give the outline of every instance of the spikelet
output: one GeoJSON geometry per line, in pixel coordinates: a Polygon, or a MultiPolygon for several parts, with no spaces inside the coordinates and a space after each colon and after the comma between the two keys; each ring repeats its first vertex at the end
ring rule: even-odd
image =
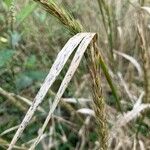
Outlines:
{"type": "Polygon", "coordinates": [[[14,25],[16,20],[15,16],[16,16],[15,6],[15,2],[16,1],[12,0],[9,10],[8,24],[9,27],[12,33],[14,30],[14,25]]]}

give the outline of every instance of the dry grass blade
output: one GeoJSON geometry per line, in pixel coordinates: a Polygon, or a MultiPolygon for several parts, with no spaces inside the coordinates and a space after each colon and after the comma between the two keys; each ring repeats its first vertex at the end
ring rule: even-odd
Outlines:
{"type": "Polygon", "coordinates": [[[20,102],[15,99],[17,98],[15,98],[10,94],[12,93],[9,93],[0,87],[0,95],[6,98],[11,101],[14,105],[24,112],[26,111],[26,107],[23,106],[20,102]]]}
{"type": "MultiPolygon", "coordinates": [[[[21,102],[22,101],[28,105],[30,105],[28,106],[32,105],[32,101],[31,101],[28,99],[19,95],[17,95],[13,93],[11,93],[5,90],[0,87],[0,95],[1,95],[5,97],[9,100],[13,102],[13,104],[17,106],[24,111],[28,110],[26,108],[25,106],[24,108],[21,102]]],[[[43,112],[41,113],[46,113],[44,109],[42,107],[38,107],[38,111],[43,112]]]]}
{"type": "Polygon", "coordinates": [[[134,137],[133,148],[133,150],[136,150],[137,141],[136,137],[134,137]]]}
{"type": "Polygon", "coordinates": [[[95,114],[93,110],[88,108],[82,108],[78,110],[77,111],[77,112],[85,115],[95,116],[95,114]]]}
{"type": "Polygon", "coordinates": [[[122,116],[120,117],[116,123],[116,126],[120,128],[120,127],[124,126],[129,122],[139,116],[141,112],[148,108],[150,108],[150,104],[142,104],[142,99],[144,95],[144,93],[142,93],[137,101],[134,106],[133,109],[122,116]]]}
{"type": "Polygon", "coordinates": [[[142,150],[146,150],[144,145],[143,141],[139,140],[140,149],[142,150]]]}
{"type": "Polygon", "coordinates": [[[80,44],[76,52],[74,57],[68,70],[60,86],[56,96],[50,110],[48,115],[46,119],[38,136],[36,140],[32,146],[31,146],[30,150],[34,150],[34,149],[37,145],[38,144],[45,129],[51,117],[59,102],[64,92],[73,76],[78,67],[81,60],[84,54],[84,53],[86,50],[92,39],[94,38],[95,34],[96,33],[87,33],[87,34],[80,44]]]}
{"type": "Polygon", "coordinates": [[[150,15],[150,7],[144,6],[145,7],[140,7],[145,11],[150,15]]]}
{"type": "Polygon", "coordinates": [[[88,103],[92,102],[92,99],[82,98],[77,98],[79,99],[73,98],[62,98],[62,101],[69,103],[75,103],[73,104],[79,103],[81,105],[86,105],[84,104],[88,103]]]}
{"type": "Polygon", "coordinates": [[[122,85],[124,88],[131,102],[134,103],[136,98],[134,95],[132,95],[127,84],[123,78],[122,74],[120,73],[122,72],[118,72],[118,76],[122,85]]]}
{"type": "Polygon", "coordinates": [[[15,130],[18,129],[19,125],[12,127],[6,130],[0,134],[0,136],[2,136],[6,134],[10,133],[10,132],[15,130]]]}
{"type": "Polygon", "coordinates": [[[137,70],[140,77],[142,77],[143,72],[142,74],[142,68],[135,58],[132,57],[124,53],[118,51],[114,51],[116,54],[121,56],[128,60],[134,65],[137,70]]]}
{"type": "Polygon", "coordinates": [[[11,150],[21,135],[24,129],[25,129],[37,108],[43,100],[43,99],[48,91],[48,90],[54,82],[56,78],[59,74],[63,68],[69,57],[80,42],[86,34],[85,33],[81,33],[74,36],[68,41],[64,47],[59,53],[53,65],[50,70],[50,71],[41,87],[34,100],[31,106],[25,116],[17,131],[10,144],[8,150],[11,150]]]}
{"type": "MultiPolygon", "coordinates": [[[[9,143],[7,141],[0,137],[0,144],[1,148],[0,146],[1,149],[6,149],[9,145],[9,143]]],[[[14,146],[15,150],[28,150],[26,149],[28,148],[24,147],[17,146],[16,145],[14,146]]]]}
{"type": "MultiPolygon", "coordinates": [[[[32,105],[32,101],[26,98],[19,95],[17,95],[13,93],[11,95],[22,101],[28,105],[31,106],[32,105]]],[[[46,111],[44,110],[45,109],[39,106],[37,109],[39,112],[46,114],[46,111]]]]}

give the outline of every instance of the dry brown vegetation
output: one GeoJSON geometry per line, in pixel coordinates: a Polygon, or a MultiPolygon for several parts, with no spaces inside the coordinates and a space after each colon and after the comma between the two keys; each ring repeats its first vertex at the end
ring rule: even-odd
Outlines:
{"type": "Polygon", "coordinates": [[[46,150],[51,149],[66,150],[70,149],[81,150],[121,150],[146,150],[150,149],[150,46],[149,42],[150,38],[150,2],[147,0],[97,0],[93,1],[69,0],[60,1],[52,0],[28,0],[24,1],[14,0],[5,0],[0,2],[0,86],[0,149],[6,149],[10,150],[15,149],[31,150],[38,149],[46,150]]]}

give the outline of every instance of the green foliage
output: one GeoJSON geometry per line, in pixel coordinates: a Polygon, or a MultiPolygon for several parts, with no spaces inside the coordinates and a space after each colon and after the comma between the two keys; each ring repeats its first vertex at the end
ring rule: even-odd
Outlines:
{"type": "Polygon", "coordinates": [[[72,149],[72,145],[71,147],[70,143],[64,143],[59,145],[59,150],[68,150],[72,149]]]}
{"type": "Polygon", "coordinates": [[[15,80],[16,86],[16,87],[19,91],[20,90],[24,89],[30,86],[33,82],[33,80],[29,77],[23,74],[19,74],[21,75],[18,75],[16,81],[15,80]]]}
{"type": "Polygon", "coordinates": [[[4,0],[5,3],[9,8],[12,2],[12,0],[4,0]]]}
{"type": "Polygon", "coordinates": [[[96,132],[90,132],[89,135],[89,140],[92,142],[96,141],[98,138],[98,134],[97,136],[96,132]]]}
{"type": "Polygon", "coordinates": [[[15,31],[11,33],[11,37],[10,40],[13,47],[14,47],[18,45],[20,40],[21,40],[21,34],[20,34],[16,31],[15,31]]]}
{"type": "Polygon", "coordinates": [[[9,63],[10,63],[12,59],[16,52],[16,51],[11,50],[7,49],[3,49],[5,50],[0,50],[0,68],[3,67],[4,67],[9,63]]]}
{"type": "Polygon", "coordinates": [[[34,9],[35,11],[35,9],[37,5],[38,4],[33,3],[29,3],[22,9],[21,10],[16,17],[19,24],[23,22],[33,11],[34,9]]]}
{"type": "Polygon", "coordinates": [[[34,81],[39,81],[43,79],[45,79],[43,78],[47,75],[46,71],[45,74],[43,71],[35,70],[33,71],[27,71],[23,72],[20,74],[16,76],[16,80],[15,81],[16,87],[19,91],[24,89],[30,86],[31,86],[34,81]]]}
{"type": "Polygon", "coordinates": [[[36,81],[40,81],[44,79],[46,77],[47,73],[48,72],[44,72],[39,70],[35,70],[33,71],[26,71],[24,74],[31,78],[32,80],[36,81]]]}
{"type": "Polygon", "coordinates": [[[27,58],[25,61],[24,65],[26,69],[32,69],[36,68],[36,66],[37,60],[35,55],[32,55],[28,57],[27,58]]]}

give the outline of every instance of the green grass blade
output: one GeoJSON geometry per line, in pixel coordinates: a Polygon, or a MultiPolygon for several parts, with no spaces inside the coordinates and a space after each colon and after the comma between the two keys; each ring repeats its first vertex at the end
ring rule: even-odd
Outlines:
{"type": "Polygon", "coordinates": [[[4,0],[4,3],[8,6],[6,7],[10,7],[12,3],[12,0],[4,0]]]}
{"type": "Polygon", "coordinates": [[[100,57],[99,62],[103,71],[107,81],[112,91],[112,93],[116,101],[117,107],[120,112],[122,112],[121,104],[119,99],[118,96],[115,85],[114,84],[108,71],[108,69],[103,59],[101,58],[103,57],[100,57]]]}
{"type": "Polygon", "coordinates": [[[24,7],[21,11],[22,12],[18,13],[17,17],[16,15],[17,20],[19,23],[19,24],[23,22],[35,9],[37,5],[38,4],[32,3],[30,3],[24,7]]]}

